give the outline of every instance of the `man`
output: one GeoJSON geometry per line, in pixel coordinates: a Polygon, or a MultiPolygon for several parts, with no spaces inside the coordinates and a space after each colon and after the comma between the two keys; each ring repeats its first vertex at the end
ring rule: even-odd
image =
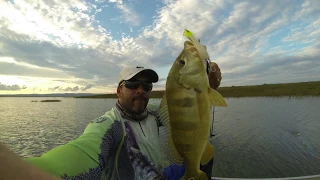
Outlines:
{"type": "Polygon", "coordinates": [[[58,179],[59,177],[65,179],[119,179],[123,180],[128,179],[164,179],[161,164],[162,159],[160,151],[159,142],[158,126],[156,113],[157,109],[147,108],[150,93],[152,89],[152,83],[158,82],[158,77],[157,73],[150,69],[146,69],[142,67],[129,67],[122,70],[119,77],[117,91],[118,101],[115,108],[114,108],[92,121],[86,128],[80,137],[64,145],[59,146],[45,153],[41,157],[27,158],[24,161],[5,147],[0,144],[0,179],[58,179]]]}

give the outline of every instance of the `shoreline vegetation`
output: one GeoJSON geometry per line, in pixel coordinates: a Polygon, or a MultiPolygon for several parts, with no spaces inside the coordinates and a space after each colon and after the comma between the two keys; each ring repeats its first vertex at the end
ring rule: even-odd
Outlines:
{"type": "MultiPolygon", "coordinates": [[[[265,84],[261,85],[243,86],[220,87],[216,90],[224,97],[275,97],[290,96],[294,97],[305,96],[320,96],[320,81],[313,81],[311,82],[288,83],[278,84],[265,84]]],[[[117,98],[117,94],[99,94],[101,95],[80,96],[74,98],[117,98]]],[[[162,98],[165,91],[152,91],[149,98],[162,98]]]]}
{"type": "Polygon", "coordinates": [[[43,100],[39,101],[35,100],[30,101],[33,102],[61,102],[61,100],[43,100]]]}
{"type": "Polygon", "coordinates": [[[61,102],[61,100],[42,100],[39,102],[61,102]]]}

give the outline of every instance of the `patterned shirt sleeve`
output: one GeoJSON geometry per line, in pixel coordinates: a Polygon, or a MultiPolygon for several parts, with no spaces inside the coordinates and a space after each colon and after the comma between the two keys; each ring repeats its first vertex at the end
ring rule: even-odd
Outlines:
{"type": "Polygon", "coordinates": [[[122,133],[121,126],[119,121],[111,120],[102,116],[92,121],[86,128],[83,134],[78,138],[63,145],[57,147],[43,154],[41,157],[25,158],[25,160],[38,167],[58,177],[65,179],[100,179],[104,174],[103,172],[106,168],[106,164],[109,158],[111,151],[116,151],[120,141],[122,133]],[[114,138],[116,136],[119,138],[114,138]]]}

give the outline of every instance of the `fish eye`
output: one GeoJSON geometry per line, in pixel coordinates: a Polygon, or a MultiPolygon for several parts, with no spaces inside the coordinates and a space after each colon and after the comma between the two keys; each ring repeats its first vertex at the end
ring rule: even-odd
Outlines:
{"type": "Polygon", "coordinates": [[[179,63],[183,65],[185,64],[185,61],[183,60],[179,60],[179,63]]]}

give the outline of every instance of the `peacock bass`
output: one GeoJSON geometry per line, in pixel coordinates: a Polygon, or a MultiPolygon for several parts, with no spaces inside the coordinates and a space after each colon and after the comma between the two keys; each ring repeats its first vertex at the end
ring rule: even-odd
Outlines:
{"type": "Polygon", "coordinates": [[[207,179],[206,174],[200,170],[200,164],[207,164],[213,156],[215,150],[208,140],[210,128],[210,106],[221,106],[226,107],[227,105],[221,94],[210,87],[206,69],[209,58],[206,48],[202,45],[196,39],[190,31],[185,30],[184,35],[191,41],[185,41],[183,50],[174,62],[167,77],[165,93],[161,102],[159,111],[160,121],[163,125],[163,133],[167,135],[163,141],[164,153],[170,164],[180,164],[184,163],[186,168],[184,175],[181,179],[198,179],[203,180],[207,179]]]}

